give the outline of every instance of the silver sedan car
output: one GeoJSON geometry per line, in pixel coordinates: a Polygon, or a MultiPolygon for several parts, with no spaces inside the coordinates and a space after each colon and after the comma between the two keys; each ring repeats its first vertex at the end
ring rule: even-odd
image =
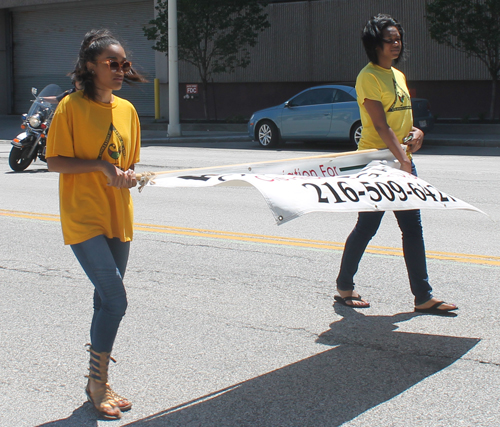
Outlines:
{"type": "MultiPolygon", "coordinates": [[[[282,104],[255,112],[248,122],[248,133],[251,139],[256,140],[262,147],[269,148],[275,146],[281,141],[308,141],[321,140],[344,141],[348,140],[357,145],[361,137],[362,128],[359,109],[356,99],[356,92],[354,87],[342,85],[323,85],[306,89],[282,104]]],[[[430,111],[429,102],[424,99],[412,99],[412,106],[414,118],[414,125],[426,133],[430,131],[434,124],[434,118],[430,111]]]]}
{"type": "Polygon", "coordinates": [[[251,116],[248,125],[248,133],[251,138],[258,141],[261,146],[266,147],[276,146],[280,140],[286,141],[297,140],[301,141],[326,140],[351,140],[356,145],[361,135],[361,124],[355,89],[351,87],[342,85],[324,85],[306,89],[280,105],[258,111],[251,116]]]}

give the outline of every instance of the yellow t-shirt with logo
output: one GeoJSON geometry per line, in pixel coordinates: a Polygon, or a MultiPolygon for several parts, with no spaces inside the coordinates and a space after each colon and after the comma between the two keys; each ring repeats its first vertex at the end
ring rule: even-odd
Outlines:
{"type": "Polygon", "coordinates": [[[411,131],[413,124],[411,101],[404,74],[393,67],[386,69],[370,62],[362,69],[357,78],[355,87],[363,127],[360,141],[358,147],[359,150],[373,149],[383,149],[387,147],[379,135],[364,105],[365,99],[377,101],[381,102],[386,113],[386,119],[389,126],[394,132],[401,144],[404,138],[411,131]]]}
{"type": "MultiPolygon", "coordinates": [[[[124,171],[139,162],[140,144],[140,124],[136,110],[130,102],[115,96],[112,103],[106,104],[92,101],[84,97],[81,90],[67,96],[60,102],[54,115],[48,135],[46,157],[62,156],[93,160],[98,159],[106,160],[124,171]]],[[[89,173],[71,174],[61,173],[59,184],[61,222],[65,244],[77,244],[99,235],[104,235],[109,238],[117,238],[125,242],[133,239],[133,204],[129,189],[108,186],[106,176],[101,171],[89,173]]]]}

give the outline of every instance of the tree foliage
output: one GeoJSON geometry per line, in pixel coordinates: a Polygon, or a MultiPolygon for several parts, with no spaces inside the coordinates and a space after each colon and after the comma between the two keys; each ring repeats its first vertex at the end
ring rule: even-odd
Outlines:
{"type": "Polygon", "coordinates": [[[440,43],[465,53],[470,57],[476,57],[486,65],[492,79],[492,94],[490,108],[490,118],[494,118],[494,110],[496,95],[496,88],[500,75],[500,0],[434,0],[427,3],[426,8],[426,17],[429,27],[431,38],[440,43]]]}
{"type": "MultiPolygon", "coordinates": [[[[237,67],[246,68],[250,63],[250,53],[249,48],[256,45],[259,33],[270,27],[264,8],[266,3],[256,0],[178,0],[177,4],[178,50],[179,59],[193,65],[197,68],[204,88],[205,108],[205,115],[207,116],[207,100],[206,91],[207,83],[214,74],[225,72],[234,72],[237,67]]],[[[157,17],[149,22],[149,26],[142,28],[148,40],[157,40],[152,49],[168,54],[168,0],[160,1],[156,5],[157,17]]]]}

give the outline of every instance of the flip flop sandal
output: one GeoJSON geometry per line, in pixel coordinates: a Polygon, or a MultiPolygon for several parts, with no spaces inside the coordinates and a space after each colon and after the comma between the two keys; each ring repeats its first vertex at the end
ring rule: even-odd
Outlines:
{"type": "Polygon", "coordinates": [[[415,312],[431,314],[445,314],[457,309],[459,308],[455,306],[454,308],[448,309],[440,309],[438,308],[442,305],[447,303],[443,301],[438,301],[440,302],[437,302],[432,306],[428,308],[415,308],[414,310],[415,312]]]}
{"type": "Polygon", "coordinates": [[[370,303],[362,300],[362,297],[359,295],[355,297],[352,296],[343,298],[337,295],[334,296],[335,301],[339,302],[339,303],[348,307],[355,308],[368,308],[370,307],[370,303]],[[359,301],[364,302],[362,303],[367,305],[359,305],[361,306],[355,305],[347,304],[347,301],[359,301]]]}

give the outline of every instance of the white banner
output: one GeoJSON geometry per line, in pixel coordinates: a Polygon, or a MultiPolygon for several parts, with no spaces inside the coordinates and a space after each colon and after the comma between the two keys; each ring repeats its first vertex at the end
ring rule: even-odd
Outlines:
{"type": "MultiPolygon", "coordinates": [[[[353,212],[380,211],[419,209],[465,209],[484,213],[468,203],[444,193],[422,179],[389,166],[387,161],[373,161],[366,167],[353,173],[349,175],[325,176],[266,173],[186,173],[179,172],[153,176],[149,177],[148,186],[169,187],[202,187],[226,185],[252,185],[260,191],[272,211],[278,225],[313,211],[332,212],[336,211],[353,212]]],[[[295,168],[303,171],[320,170],[304,168],[302,164],[296,164],[295,168]]],[[[338,164],[329,164],[331,168],[341,172],[338,164]]],[[[326,162],[319,162],[319,167],[326,162]]],[[[350,162],[351,166],[357,166],[350,162]]],[[[350,167],[347,163],[344,167],[350,167]]]]}
{"type": "Polygon", "coordinates": [[[212,174],[246,173],[257,174],[271,174],[300,176],[323,177],[329,177],[349,174],[361,170],[369,163],[374,160],[386,161],[388,166],[399,168],[399,164],[388,149],[382,150],[373,149],[361,151],[347,152],[332,154],[289,159],[250,163],[204,168],[195,168],[152,173],[154,172],[138,173],[137,176],[144,186],[151,179],[180,176],[188,173],[197,175],[212,174]]]}

